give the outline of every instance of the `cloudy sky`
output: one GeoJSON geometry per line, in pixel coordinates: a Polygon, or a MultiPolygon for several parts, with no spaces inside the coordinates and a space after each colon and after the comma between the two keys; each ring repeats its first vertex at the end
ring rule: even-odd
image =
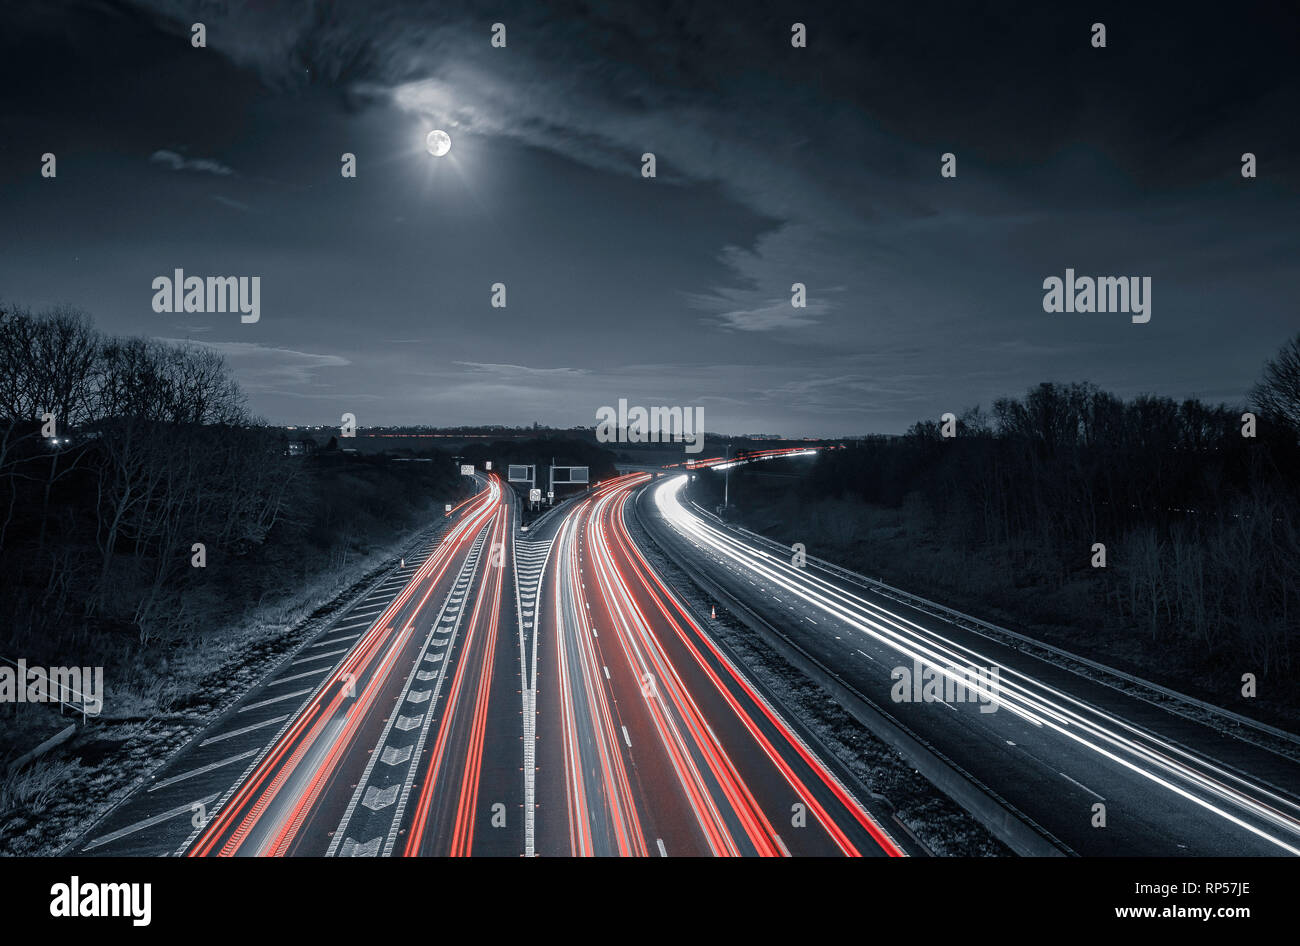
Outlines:
{"type": "Polygon", "coordinates": [[[105,332],[192,340],[223,352],[261,415],[274,422],[335,424],[346,410],[365,423],[593,424],[602,404],[703,406],[708,430],[833,435],[890,431],[1048,380],[1090,380],[1125,396],[1148,392],[1239,401],[1269,355],[1300,328],[1300,121],[1300,28],[1286,3],[1136,13],[1130,4],[996,4],[996,13],[957,10],[967,4],[512,2],[18,2],[0,11],[0,298],[35,308],[66,302],[85,308],[105,332]],[[1042,280],[1069,268],[1081,274],[1151,276],[1152,321],[1134,325],[1126,314],[1044,313],[1042,280]],[[155,314],[151,281],[179,267],[190,275],[261,276],[261,321],[242,325],[237,314],[155,314]],[[434,159],[423,140],[436,127],[452,135],[452,153],[434,159]],[[1244,151],[1258,155],[1258,179],[1241,178],[1244,151]],[[957,178],[939,176],[942,153],[957,155],[957,178]],[[808,48],[790,46],[793,22],[806,23],[808,48]],[[56,154],[57,178],[41,178],[41,154],[56,154]],[[342,153],[357,155],[356,179],[340,176],[342,153]],[[807,285],[807,308],[790,306],[793,282],[807,285]],[[658,177],[641,177],[642,153],[656,154],[658,177]],[[205,23],[208,48],[191,46],[192,23],[205,23]],[[494,282],[507,285],[507,308],[490,306],[494,282]],[[1091,46],[1093,22],[1106,23],[1106,49],[1091,46]],[[506,24],[506,48],[491,46],[492,23],[506,24]]]}

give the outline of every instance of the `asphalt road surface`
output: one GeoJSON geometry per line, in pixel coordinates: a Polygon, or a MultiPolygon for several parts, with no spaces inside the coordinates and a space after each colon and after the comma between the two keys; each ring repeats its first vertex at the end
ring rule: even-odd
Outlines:
{"type": "Polygon", "coordinates": [[[723,526],[682,501],[683,477],[632,473],[571,500],[522,533],[516,494],[492,473],[409,558],[368,589],[74,844],[69,853],[210,856],[873,856],[918,853],[914,842],[782,704],[782,695],[755,681],[708,631],[712,615],[696,613],[653,567],[627,527],[633,516],[691,572],[718,587],[945,758],[954,769],[1067,854],[1300,854],[1300,766],[1284,757],[885,597],[850,576],[792,562],[781,547],[723,526]]]}
{"type": "Polygon", "coordinates": [[[683,500],[684,475],[674,475],[645,490],[640,502],[656,540],[670,544],[695,570],[713,580],[866,699],[892,716],[1068,852],[1089,855],[1283,855],[1300,853],[1300,766],[1290,759],[1061,668],[979,634],[907,606],[814,565],[796,566],[791,550],[754,540],[703,515],[683,500]],[[938,682],[928,700],[922,681],[928,676],[938,682]]]}

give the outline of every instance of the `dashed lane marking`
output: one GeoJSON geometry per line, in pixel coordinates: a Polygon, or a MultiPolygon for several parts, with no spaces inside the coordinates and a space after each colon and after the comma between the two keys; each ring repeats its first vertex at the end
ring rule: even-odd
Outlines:
{"type": "Polygon", "coordinates": [[[191,812],[196,804],[205,808],[218,799],[219,795],[215,793],[205,797],[135,823],[91,841],[81,848],[83,852],[112,842],[144,829],[161,823],[178,815],[191,812]]]}
{"type": "Polygon", "coordinates": [[[199,747],[201,748],[210,744],[214,743],[238,736],[254,730],[279,723],[289,719],[288,714],[257,723],[226,733],[211,737],[200,742],[199,747]]]}
{"type": "Polygon", "coordinates": [[[216,770],[230,764],[250,757],[260,752],[259,746],[245,752],[168,778],[150,785],[148,791],[152,792],[188,779],[192,777],[216,770]]]}
{"type": "Polygon", "coordinates": [[[297,691],[277,697],[241,707],[237,712],[244,713],[268,705],[311,693],[311,688],[297,691]]]}

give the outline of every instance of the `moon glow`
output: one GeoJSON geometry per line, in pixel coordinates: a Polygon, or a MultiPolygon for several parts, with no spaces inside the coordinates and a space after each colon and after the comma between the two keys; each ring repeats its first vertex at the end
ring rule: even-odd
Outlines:
{"type": "Polygon", "coordinates": [[[439,130],[434,130],[428,133],[426,140],[426,147],[430,154],[436,157],[440,157],[445,155],[451,150],[451,138],[445,131],[439,130]]]}

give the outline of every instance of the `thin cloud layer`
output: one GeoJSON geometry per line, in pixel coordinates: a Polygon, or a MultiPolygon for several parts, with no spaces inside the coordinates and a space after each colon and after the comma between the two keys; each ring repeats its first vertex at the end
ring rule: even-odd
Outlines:
{"type": "Polygon", "coordinates": [[[190,159],[176,152],[168,150],[157,150],[150,157],[150,163],[165,165],[175,171],[188,171],[211,174],[219,176],[228,176],[234,174],[233,169],[215,160],[209,159],[190,159]]]}

